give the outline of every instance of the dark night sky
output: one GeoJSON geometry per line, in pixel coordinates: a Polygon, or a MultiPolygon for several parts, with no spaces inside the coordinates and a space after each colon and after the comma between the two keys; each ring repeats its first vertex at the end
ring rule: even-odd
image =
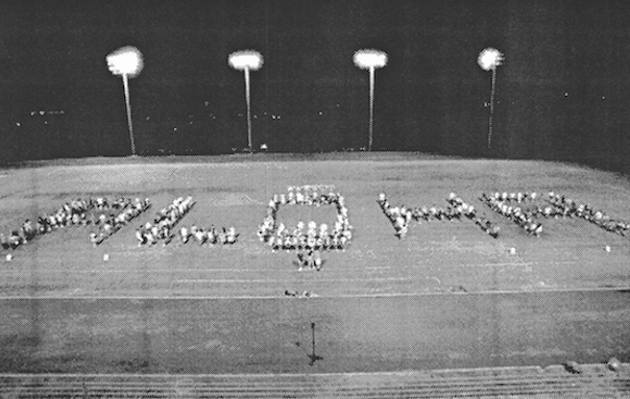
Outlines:
{"type": "Polygon", "coordinates": [[[177,152],[222,152],[246,142],[243,87],[243,75],[229,68],[226,59],[231,51],[252,47],[265,55],[265,67],[251,75],[255,141],[283,151],[328,150],[365,145],[368,110],[368,74],[352,65],[353,51],[370,46],[389,53],[389,65],[376,73],[375,147],[381,149],[408,149],[483,156],[488,114],[483,105],[489,96],[490,74],[479,68],[475,60],[480,50],[490,45],[504,51],[507,63],[498,70],[495,156],[588,160],[619,158],[623,168],[629,167],[624,152],[630,148],[627,132],[630,122],[630,8],[628,1],[522,1],[417,1],[298,1],[294,0],[252,1],[127,1],[5,1],[1,4],[0,63],[1,71],[4,156],[17,158],[124,154],[128,147],[121,82],[107,71],[104,56],[127,43],[138,47],[145,56],[145,69],[131,84],[131,97],[139,150],[153,154],[160,148],[177,152]],[[28,116],[31,110],[63,109],[66,114],[48,119],[28,116]],[[281,120],[272,119],[271,114],[281,114],[281,120]]]}

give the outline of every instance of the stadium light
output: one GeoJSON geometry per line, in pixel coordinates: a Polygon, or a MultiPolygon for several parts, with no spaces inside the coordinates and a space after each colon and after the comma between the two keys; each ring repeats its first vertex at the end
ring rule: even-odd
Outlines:
{"type": "Polygon", "coordinates": [[[356,66],[361,69],[367,69],[369,72],[370,83],[369,100],[369,128],[368,151],[371,151],[373,139],[374,93],[375,69],[384,67],[387,65],[388,57],[386,53],[382,51],[373,49],[362,49],[355,52],[353,57],[353,61],[356,66]]]}
{"type": "Polygon", "coordinates": [[[252,136],[251,116],[250,93],[250,70],[255,71],[260,69],[263,64],[263,58],[262,54],[254,50],[241,50],[229,54],[228,59],[228,64],[233,68],[237,70],[244,70],[245,86],[245,90],[247,113],[248,145],[248,149],[253,149],[252,136]]]}
{"type": "Polygon", "coordinates": [[[114,51],[106,57],[108,68],[113,74],[122,76],[126,108],[131,150],[132,156],[136,155],[131,112],[128,78],[136,77],[142,70],[144,65],[142,54],[137,48],[130,46],[125,46],[114,51]]]}
{"type": "Polygon", "coordinates": [[[486,48],[480,52],[477,62],[484,71],[492,71],[492,81],[491,85],[490,108],[488,130],[488,149],[491,149],[491,143],[493,126],[494,103],[496,80],[496,68],[502,64],[504,59],[504,55],[496,49],[492,48],[486,48]]]}

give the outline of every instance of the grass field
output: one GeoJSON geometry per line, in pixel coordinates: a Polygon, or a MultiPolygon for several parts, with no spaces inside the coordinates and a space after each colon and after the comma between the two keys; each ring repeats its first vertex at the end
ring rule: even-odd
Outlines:
{"type": "MultiPolygon", "coordinates": [[[[52,210],[71,198],[101,195],[110,196],[149,197],[155,206],[95,249],[88,241],[89,227],[70,227],[39,238],[14,252],[13,262],[0,262],[0,296],[168,296],[265,297],[281,295],[286,289],[309,290],[321,296],[389,295],[462,291],[523,291],[556,289],[628,287],[629,279],[630,239],[608,233],[581,220],[544,220],[545,233],[539,238],[530,237],[505,218],[491,212],[476,199],[482,191],[552,190],[604,209],[610,216],[630,221],[630,179],[620,175],[567,164],[533,161],[469,160],[410,154],[355,154],[321,155],[265,155],[225,157],[101,159],[37,162],[22,167],[2,169],[0,176],[0,231],[9,232],[25,219],[52,210]],[[287,185],[318,184],[333,184],[346,198],[355,237],[348,251],[323,254],[327,261],[322,272],[296,271],[294,253],[275,253],[258,241],[255,232],[264,215],[267,202],[274,193],[285,192],[287,185]],[[153,218],[155,211],[181,195],[192,195],[197,204],[180,225],[234,225],[241,234],[239,243],[231,247],[203,248],[193,243],[137,248],[133,228],[153,218]],[[497,240],[485,235],[470,221],[413,223],[408,237],[402,241],[394,237],[392,228],[374,200],[380,191],[385,191],[393,204],[445,206],[447,193],[454,191],[473,204],[501,227],[501,235],[497,240]],[[103,262],[104,253],[110,254],[110,262],[103,262]],[[516,255],[507,253],[510,247],[516,247],[516,255]],[[609,253],[602,250],[606,244],[613,249],[609,253]]],[[[334,209],[283,206],[279,218],[289,224],[301,219],[332,222],[334,209]]]]}
{"type": "MultiPolygon", "coordinates": [[[[289,373],[372,372],[445,368],[547,365],[572,360],[599,364],[613,355],[628,363],[628,306],[630,240],[579,220],[542,220],[546,230],[540,238],[528,237],[518,226],[485,208],[477,199],[482,191],[554,191],[602,209],[615,218],[630,220],[630,180],[625,176],[567,164],[533,161],[471,160],[412,154],[365,154],[279,155],[61,160],[31,163],[0,170],[0,231],[9,232],[24,220],[53,210],[72,198],[94,196],[149,197],[155,206],[95,249],[88,240],[90,227],[69,227],[44,235],[13,251],[13,261],[0,260],[0,313],[5,321],[0,328],[0,373],[197,373],[289,373]],[[297,270],[294,253],[274,253],[255,236],[271,195],[286,191],[287,185],[332,184],[345,196],[355,237],[347,251],[323,254],[326,263],[320,272],[297,270]],[[198,202],[180,225],[233,226],[242,234],[237,245],[211,248],[174,241],[169,246],[137,247],[133,229],[154,217],[154,213],[177,197],[191,195],[198,202]],[[399,241],[375,200],[383,190],[393,204],[445,206],[448,194],[455,191],[502,228],[498,240],[484,234],[471,221],[413,223],[407,238],[399,241]],[[316,323],[321,361],[309,365],[310,323],[316,323]],[[287,298],[284,290],[310,291],[320,297],[307,299],[287,298]]],[[[278,218],[291,225],[299,219],[331,223],[335,209],[282,206],[278,218]]]]}
{"type": "Polygon", "coordinates": [[[240,299],[89,299],[77,298],[38,300],[0,301],[0,313],[5,317],[0,329],[0,373],[157,373],[194,374],[374,372],[409,370],[511,366],[547,366],[575,360],[581,363],[603,363],[613,356],[625,362],[630,360],[629,308],[630,292],[600,292],[428,295],[380,298],[240,299]],[[310,323],[315,323],[315,354],[322,358],[311,364],[309,355],[313,353],[310,323]]]}

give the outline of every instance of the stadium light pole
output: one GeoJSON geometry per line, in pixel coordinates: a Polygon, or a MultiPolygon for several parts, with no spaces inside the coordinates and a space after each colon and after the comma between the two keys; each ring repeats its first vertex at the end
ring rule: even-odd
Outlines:
{"type": "Polygon", "coordinates": [[[136,156],[136,151],[134,139],[130,100],[128,79],[136,76],[143,70],[143,58],[141,53],[137,48],[130,46],[125,46],[114,51],[106,57],[108,68],[113,74],[122,76],[127,116],[128,127],[130,140],[131,152],[132,156],[136,156]]]}
{"type": "Polygon", "coordinates": [[[480,52],[477,62],[483,70],[492,72],[491,85],[490,106],[488,132],[488,149],[491,149],[491,143],[493,127],[494,102],[496,86],[496,68],[502,64],[504,59],[504,55],[496,49],[492,48],[486,48],[480,52]]]}
{"type": "Polygon", "coordinates": [[[263,58],[262,54],[254,50],[239,50],[228,55],[228,64],[233,68],[237,70],[244,70],[246,104],[247,110],[248,147],[248,148],[253,151],[251,118],[250,89],[250,70],[253,71],[259,70],[263,64],[263,58]]]}
{"type": "Polygon", "coordinates": [[[382,68],[387,65],[388,57],[386,53],[382,51],[374,49],[362,49],[355,52],[353,57],[353,61],[356,66],[361,69],[367,69],[369,72],[370,87],[369,92],[369,124],[368,151],[371,151],[372,147],[373,137],[374,102],[374,100],[375,69],[382,68]]]}

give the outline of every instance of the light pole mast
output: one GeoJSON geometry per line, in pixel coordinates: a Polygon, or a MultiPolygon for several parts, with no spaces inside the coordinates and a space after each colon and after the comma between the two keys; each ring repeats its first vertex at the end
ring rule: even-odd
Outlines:
{"type": "Polygon", "coordinates": [[[131,112],[130,98],[129,91],[128,77],[127,73],[122,75],[123,82],[125,99],[127,118],[131,150],[132,156],[136,156],[136,151],[133,130],[133,126],[131,112]]]}

